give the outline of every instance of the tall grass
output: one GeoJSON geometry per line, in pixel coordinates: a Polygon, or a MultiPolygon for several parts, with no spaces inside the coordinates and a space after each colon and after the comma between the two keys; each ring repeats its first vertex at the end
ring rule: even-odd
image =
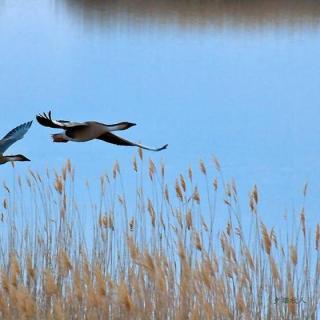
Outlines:
{"type": "MultiPolygon", "coordinates": [[[[16,176],[13,169],[13,181],[10,186],[4,183],[0,231],[0,265],[1,269],[0,306],[1,318],[8,319],[317,319],[319,298],[320,250],[320,224],[308,226],[303,207],[299,217],[300,223],[291,234],[280,237],[277,230],[266,226],[259,215],[259,194],[257,186],[253,187],[246,208],[241,208],[248,216],[245,220],[251,222],[249,226],[243,226],[237,188],[234,181],[225,183],[218,160],[214,159],[209,170],[204,162],[200,161],[198,170],[190,168],[183,174],[178,174],[173,186],[167,184],[165,164],[155,164],[151,159],[146,160],[141,150],[132,163],[132,173],[137,181],[134,194],[125,195],[126,187],[119,163],[116,162],[109,175],[105,174],[99,180],[99,197],[95,188],[87,184],[88,201],[78,196],[74,169],[69,160],[60,172],[49,171],[41,175],[31,170],[27,177],[16,176]],[[217,215],[226,214],[225,227],[218,228],[217,215]],[[208,175],[213,167],[215,172],[212,176],[208,175]],[[221,213],[221,201],[225,209],[221,213]]],[[[307,186],[303,192],[306,197],[307,186]]]]}

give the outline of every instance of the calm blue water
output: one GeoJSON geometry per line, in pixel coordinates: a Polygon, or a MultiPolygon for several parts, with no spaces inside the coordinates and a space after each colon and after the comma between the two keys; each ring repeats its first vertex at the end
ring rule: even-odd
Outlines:
{"type": "MultiPolygon", "coordinates": [[[[1,136],[21,122],[32,120],[37,113],[50,110],[58,119],[75,120],[97,120],[103,122],[133,121],[139,125],[125,132],[121,132],[121,136],[153,146],[169,143],[168,151],[144,154],[157,162],[163,160],[167,166],[169,180],[173,181],[179,173],[186,172],[189,166],[197,168],[200,158],[211,164],[213,153],[220,159],[226,180],[234,177],[239,187],[243,209],[247,208],[248,194],[254,184],[259,186],[261,201],[261,215],[272,225],[277,224],[280,215],[298,210],[302,203],[302,192],[305,182],[309,183],[310,190],[307,202],[307,214],[314,220],[320,207],[320,93],[320,23],[304,21],[281,23],[281,16],[276,22],[243,24],[230,18],[221,24],[209,19],[204,23],[196,23],[197,18],[174,22],[152,16],[146,19],[134,15],[129,19],[126,14],[106,17],[92,11],[88,17],[84,8],[75,8],[61,1],[5,1],[0,4],[0,88],[1,136]]],[[[47,168],[60,168],[68,157],[74,164],[79,185],[87,179],[94,181],[104,172],[110,171],[115,160],[119,160],[124,172],[131,170],[131,159],[136,153],[135,149],[118,147],[98,141],[82,144],[52,144],[49,135],[55,131],[40,126],[35,122],[24,140],[9,148],[8,153],[22,153],[32,159],[32,163],[17,163],[16,174],[25,175],[29,168],[42,172],[47,168]]],[[[0,181],[13,179],[11,165],[0,166],[0,181]]],[[[130,192],[132,180],[128,178],[126,188],[130,192]]],[[[246,20],[245,14],[240,20],[246,20]]]]}

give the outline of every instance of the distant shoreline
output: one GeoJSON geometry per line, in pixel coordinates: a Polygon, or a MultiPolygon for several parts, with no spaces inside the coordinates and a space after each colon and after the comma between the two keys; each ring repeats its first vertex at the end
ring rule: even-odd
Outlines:
{"type": "Polygon", "coordinates": [[[316,26],[320,24],[320,2],[299,0],[293,1],[288,0],[244,2],[234,1],[180,1],[176,0],[168,1],[149,1],[145,0],[137,1],[132,1],[126,0],[114,2],[99,0],[65,0],[64,4],[74,13],[89,21],[102,23],[104,22],[109,23],[115,20],[137,24],[152,23],[159,24],[163,23],[172,24],[183,26],[206,26],[210,25],[214,26],[218,26],[226,24],[245,26],[266,26],[270,25],[283,26],[291,26],[305,24],[310,24],[316,26]]]}

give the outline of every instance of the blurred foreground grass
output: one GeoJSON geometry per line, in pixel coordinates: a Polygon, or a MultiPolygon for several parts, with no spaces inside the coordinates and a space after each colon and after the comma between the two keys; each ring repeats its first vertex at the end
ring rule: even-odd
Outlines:
{"type": "Polygon", "coordinates": [[[140,151],[139,156],[132,161],[132,172],[136,180],[135,194],[130,196],[135,199],[135,206],[128,206],[125,191],[125,182],[117,161],[109,174],[101,176],[98,201],[93,199],[88,183],[87,191],[91,200],[87,206],[82,205],[83,199],[77,197],[74,169],[69,160],[61,172],[49,171],[44,176],[30,170],[27,177],[14,177],[13,186],[3,185],[0,260],[1,275],[0,296],[0,313],[2,319],[317,319],[319,296],[319,265],[320,229],[319,224],[308,227],[303,207],[299,217],[299,224],[292,233],[279,237],[276,229],[269,230],[259,215],[259,195],[256,185],[252,190],[248,202],[245,221],[250,221],[249,226],[242,226],[237,188],[234,182],[225,182],[217,159],[209,166],[214,168],[216,175],[210,177],[205,163],[201,161],[196,173],[190,168],[185,175],[179,173],[174,185],[167,185],[164,164],[157,165],[151,160],[146,161],[140,151]],[[219,191],[227,217],[225,227],[218,230],[215,221],[219,191]],[[201,174],[205,187],[201,192],[196,179],[201,174]]]}

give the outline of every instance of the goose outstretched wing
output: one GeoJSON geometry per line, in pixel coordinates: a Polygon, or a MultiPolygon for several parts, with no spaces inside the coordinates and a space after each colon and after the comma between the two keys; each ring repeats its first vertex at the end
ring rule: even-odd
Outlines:
{"type": "Polygon", "coordinates": [[[4,136],[0,141],[0,154],[2,154],[14,143],[19,140],[23,138],[25,134],[29,129],[31,127],[32,121],[30,121],[22,124],[13,129],[4,136]]]}
{"type": "Polygon", "coordinates": [[[48,114],[45,113],[37,115],[36,118],[38,122],[42,125],[46,127],[56,128],[67,129],[74,128],[85,127],[89,125],[86,123],[73,122],[64,120],[53,120],[51,116],[51,111],[49,111],[48,114]]]}
{"type": "Polygon", "coordinates": [[[97,139],[114,144],[118,145],[127,146],[135,146],[144,149],[152,151],[159,151],[167,148],[168,144],[166,144],[163,146],[159,148],[152,148],[136,143],[129,141],[118,136],[110,132],[107,132],[101,135],[102,136],[97,137],[97,139]]]}

